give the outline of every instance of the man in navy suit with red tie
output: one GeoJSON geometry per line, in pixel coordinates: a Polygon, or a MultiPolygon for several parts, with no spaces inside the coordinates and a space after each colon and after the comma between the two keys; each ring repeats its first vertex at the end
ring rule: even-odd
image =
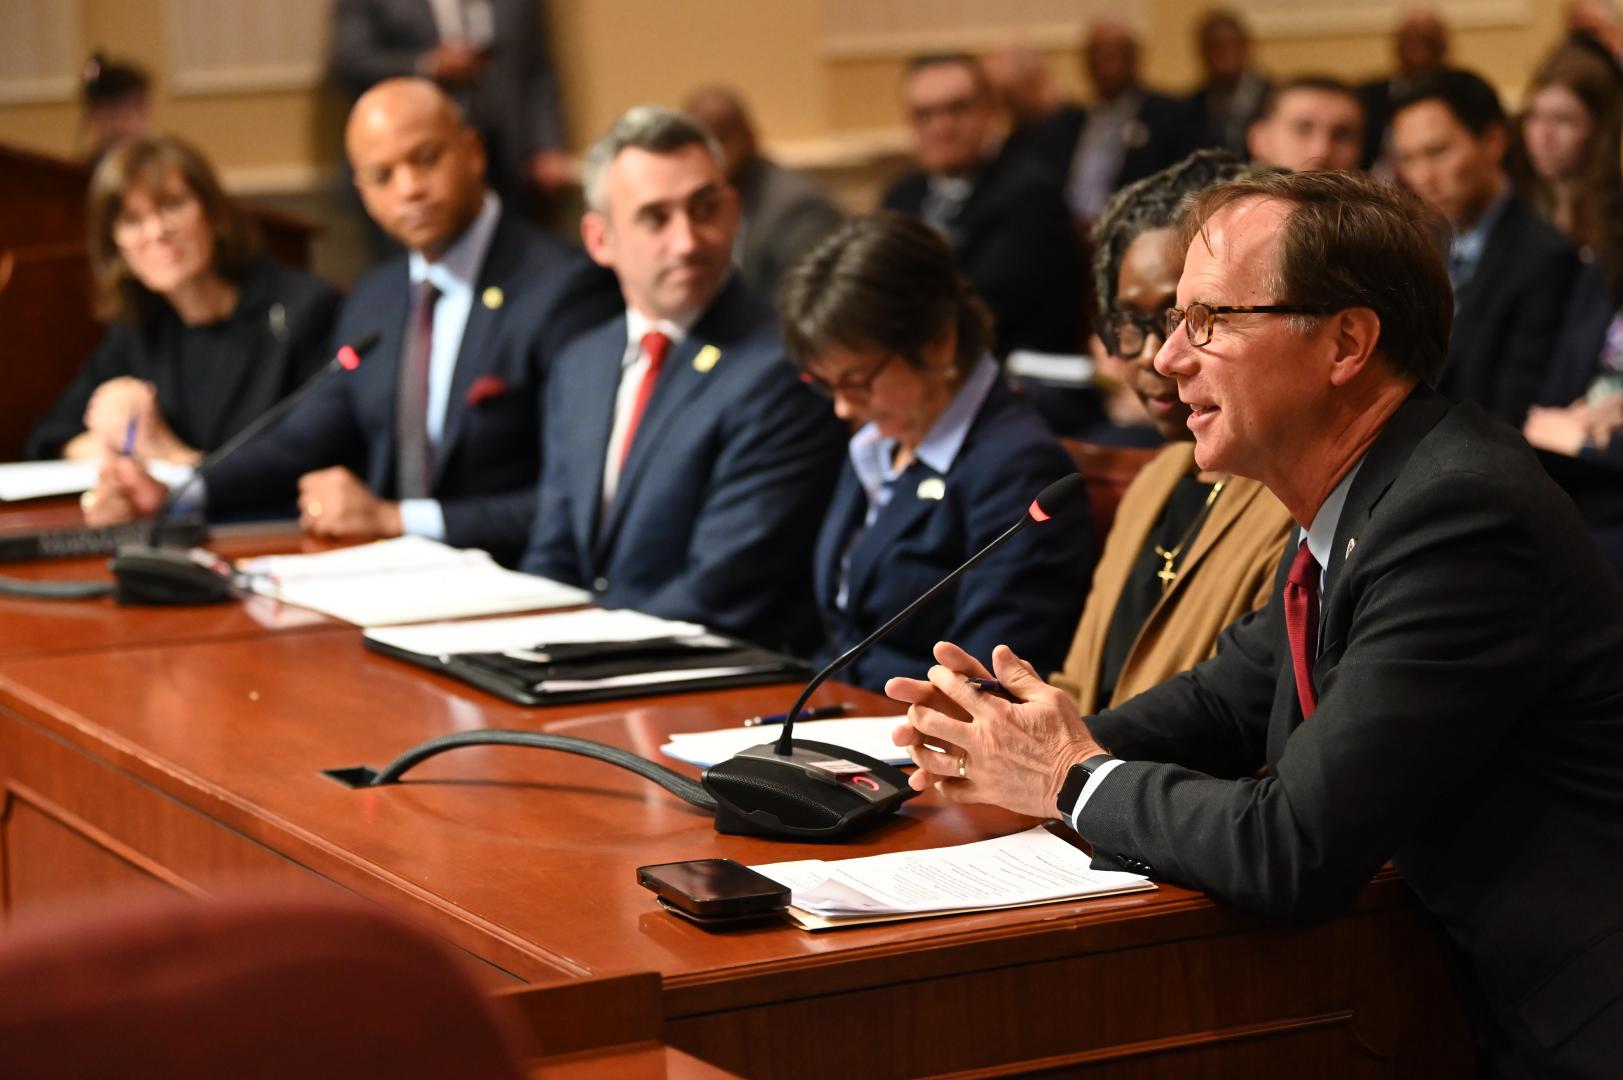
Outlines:
{"type": "Polygon", "coordinates": [[[929,680],[893,679],[886,691],[913,706],[897,737],[921,768],[911,782],[955,801],[997,803],[1031,815],[1062,818],[1092,843],[1095,861],[1154,875],[1281,918],[1324,918],[1343,910],[1388,859],[1439,924],[1479,1043],[1483,1075],[1511,1078],[1616,1076],[1623,1046],[1623,588],[1602,560],[1569,498],[1548,478],[1525,441],[1472,404],[1449,401],[1431,389],[1449,352],[1450,285],[1424,209],[1415,198],[1361,175],[1313,172],[1256,177],[1201,192],[1186,215],[1188,253],[1157,365],[1191,406],[1197,464],[1265,482],[1301,526],[1280,562],[1274,600],[1224,631],[1215,658],[1113,709],[1080,720],[1067,698],[1001,645],[993,657],[997,677],[1017,702],[995,698],[965,680],[990,674],[953,645],[939,644],[929,680]]]}
{"type": "Polygon", "coordinates": [[[798,379],[786,359],[772,312],[739,281],[730,261],[738,219],[737,198],[723,177],[721,151],[704,127],[683,112],[641,106],[625,113],[586,155],[583,238],[591,258],[616,272],[626,301],[625,313],[577,339],[560,357],[550,380],[545,415],[545,463],[534,530],[522,569],[593,590],[597,602],[703,624],[775,648],[809,652],[818,630],[811,588],[811,549],[840,463],[846,435],[828,410],[798,379]]]}

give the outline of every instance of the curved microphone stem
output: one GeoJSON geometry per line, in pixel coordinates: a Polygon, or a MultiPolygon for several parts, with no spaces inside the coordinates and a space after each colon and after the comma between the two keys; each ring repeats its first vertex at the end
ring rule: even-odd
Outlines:
{"type": "Polygon", "coordinates": [[[792,753],[793,724],[812,694],[828,678],[841,670],[925,603],[1034,521],[1033,517],[1025,516],[956,569],[857,644],[842,654],[812,678],[788,711],[778,740],[774,748],[776,755],[787,756],[792,753]]]}
{"type": "Polygon", "coordinates": [[[352,344],[344,346],[327,364],[292,393],[254,420],[201,461],[190,476],[168,494],[154,515],[150,529],[151,546],[161,546],[163,527],[182,497],[206,470],[232,454],[281,418],[340,371],[352,370],[363,355],[376,345],[379,335],[372,333],[352,344]]]}

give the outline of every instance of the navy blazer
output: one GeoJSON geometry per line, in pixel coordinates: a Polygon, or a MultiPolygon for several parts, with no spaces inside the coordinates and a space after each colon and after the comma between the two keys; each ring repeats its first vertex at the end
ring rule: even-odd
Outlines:
{"type": "Polygon", "coordinates": [[[1347,495],[1326,569],[1319,651],[1312,673],[1319,706],[1306,721],[1299,706],[1280,593],[1295,548],[1285,551],[1271,602],[1223,632],[1215,658],[1087,722],[1095,738],[1125,760],[1095,790],[1076,821],[1102,863],[1152,867],[1157,875],[1244,907],[1296,918],[1324,918],[1344,908],[1388,858],[1452,940],[1468,1001],[1488,1015],[1478,1033],[1500,1076],[1612,1076],[1623,1042],[1623,759],[1623,587],[1602,562],[1567,496],[1551,482],[1520,435],[1422,387],[1411,395],[1372,444],[1347,495]]]}
{"type": "Polygon", "coordinates": [[[560,357],[549,386],[545,416],[545,466],[531,541],[521,566],[527,571],[592,589],[597,603],[696,622],[764,645],[806,654],[816,639],[816,618],[809,585],[812,542],[838,467],[845,433],[824,403],[801,384],[785,357],[772,314],[735,275],[667,358],[627,458],[612,506],[600,526],[600,491],[627,339],[624,314],[576,340],[560,357]]]}
{"type": "MultiPolygon", "coordinates": [[[[485,549],[502,562],[512,563],[522,551],[534,513],[534,490],[541,468],[540,406],[548,365],[576,333],[608,316],[620,303],[615,281],[568,244],[534,230],[504,211],[495,229],[480,272],[453,377],[440,450],[435,456],[431,493],[443,506],[448,544],[485,549]]],[[[299,476],[334,464],[349,467],[380,497],[395,498],[397,373],[411,297],[407,263],[403,256],[361,278],[341,307],[333,347],[376,332],[381,340],[358,370],[332,379],[273,428],[206,473],[209,513],[284,507],[294,500],[299,476]]]]}
{"type": "MultiPolygon", "coordinates": [[[[819,661],[824,663],[854,645],[1021,518],[1036,495],[1050,483],[1076,470],[1030,403],[1013,393],[1000,376],[991,388],[948,472],[943,475],[917,459],[895,481],[891,500],[851,543],[867,511],[867,497],[848,459],[817,541],[814,586],[827,638],[819,661]],[[846,609],[837,607],[841,561],[850,544],[846,609]]],[[[993,646],[1006,643],[1040,671],[1055,670],[1062,661],[1088,592],[1096,551],[1089,515],[1081,513],[1027,528],[901,624],[842,673],[841,678],[878,691],[890,676],[924,677],[935,641],[952,640],[989,666],[993,646]]]]}
{"type": "MultiPolygon", "coordinates": [[[[1058,179],[1036,157],[1007,145],[974,179],[972,190],[948,236],[962,271],[988,306],[994,318],[999,355],[1018,349],[1063,353],[1080,351],[1086,286],[1081,249],[1067,211],[1058,179]]],[[[903,177],[884,196],[883,207],[919,217],[929,184],[925,173],[915,172],[903,177]]]]}
{"type": "Polygon", "coordinates": [[[1491,230],[1475,274],[1457,291],[1449,353],[1438,387],[1447,396],[1476,402],[1493,416],[1519,429],[1529,408],[1538,399],[1548,374],[1580,262],[1570,241],[1514,192],[1491,230]]]}

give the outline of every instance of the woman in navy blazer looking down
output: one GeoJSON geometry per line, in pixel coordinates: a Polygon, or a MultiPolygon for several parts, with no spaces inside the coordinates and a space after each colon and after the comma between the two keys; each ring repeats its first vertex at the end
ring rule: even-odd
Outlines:
{"type": "MultiPolygon", "coordinates": [[[[1010,389],[989,352],[991,320],[940,235],[912,217],[883,213],[849,222],[806,255],[786,276],[779,303],[787,348],[803,379],[831,397],[836,415],[858,428],[815,548],[814,587],[826,635],[820,663],[848,649],[1020,519],[1042,488],[1074,470],[1071,461],[1030,404],[1010,389]]],[[[995,644],[1018,642],[1053,664],[1062,658],[1091,577],[1096,546],[1086,514],[1026,529],[891,632],[843,673],[853,683],[876,690],[895,675],[924,676],[935,641],[963,636],[971,653],[988,658],[995,644]]]]}

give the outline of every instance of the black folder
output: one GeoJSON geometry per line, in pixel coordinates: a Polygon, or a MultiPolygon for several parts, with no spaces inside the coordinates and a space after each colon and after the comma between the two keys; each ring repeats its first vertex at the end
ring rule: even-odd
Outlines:
{"type": "Polygon", "coordinates": [[[395,647],[366,637],[365,644],[371,650],[456,678],[518,705],[549,705],[806,680],[811,670],[804,662],[743,642],[713,634],[629,642],[585,643],[551,647],[546,654],[502,653],[470,653],[434,656],[395,647]],[[682,672],[721,669],[699,677],[683,677],[682,672]],[[622,681],[629,677],[639,680],[629,685],[622,681]]]}

